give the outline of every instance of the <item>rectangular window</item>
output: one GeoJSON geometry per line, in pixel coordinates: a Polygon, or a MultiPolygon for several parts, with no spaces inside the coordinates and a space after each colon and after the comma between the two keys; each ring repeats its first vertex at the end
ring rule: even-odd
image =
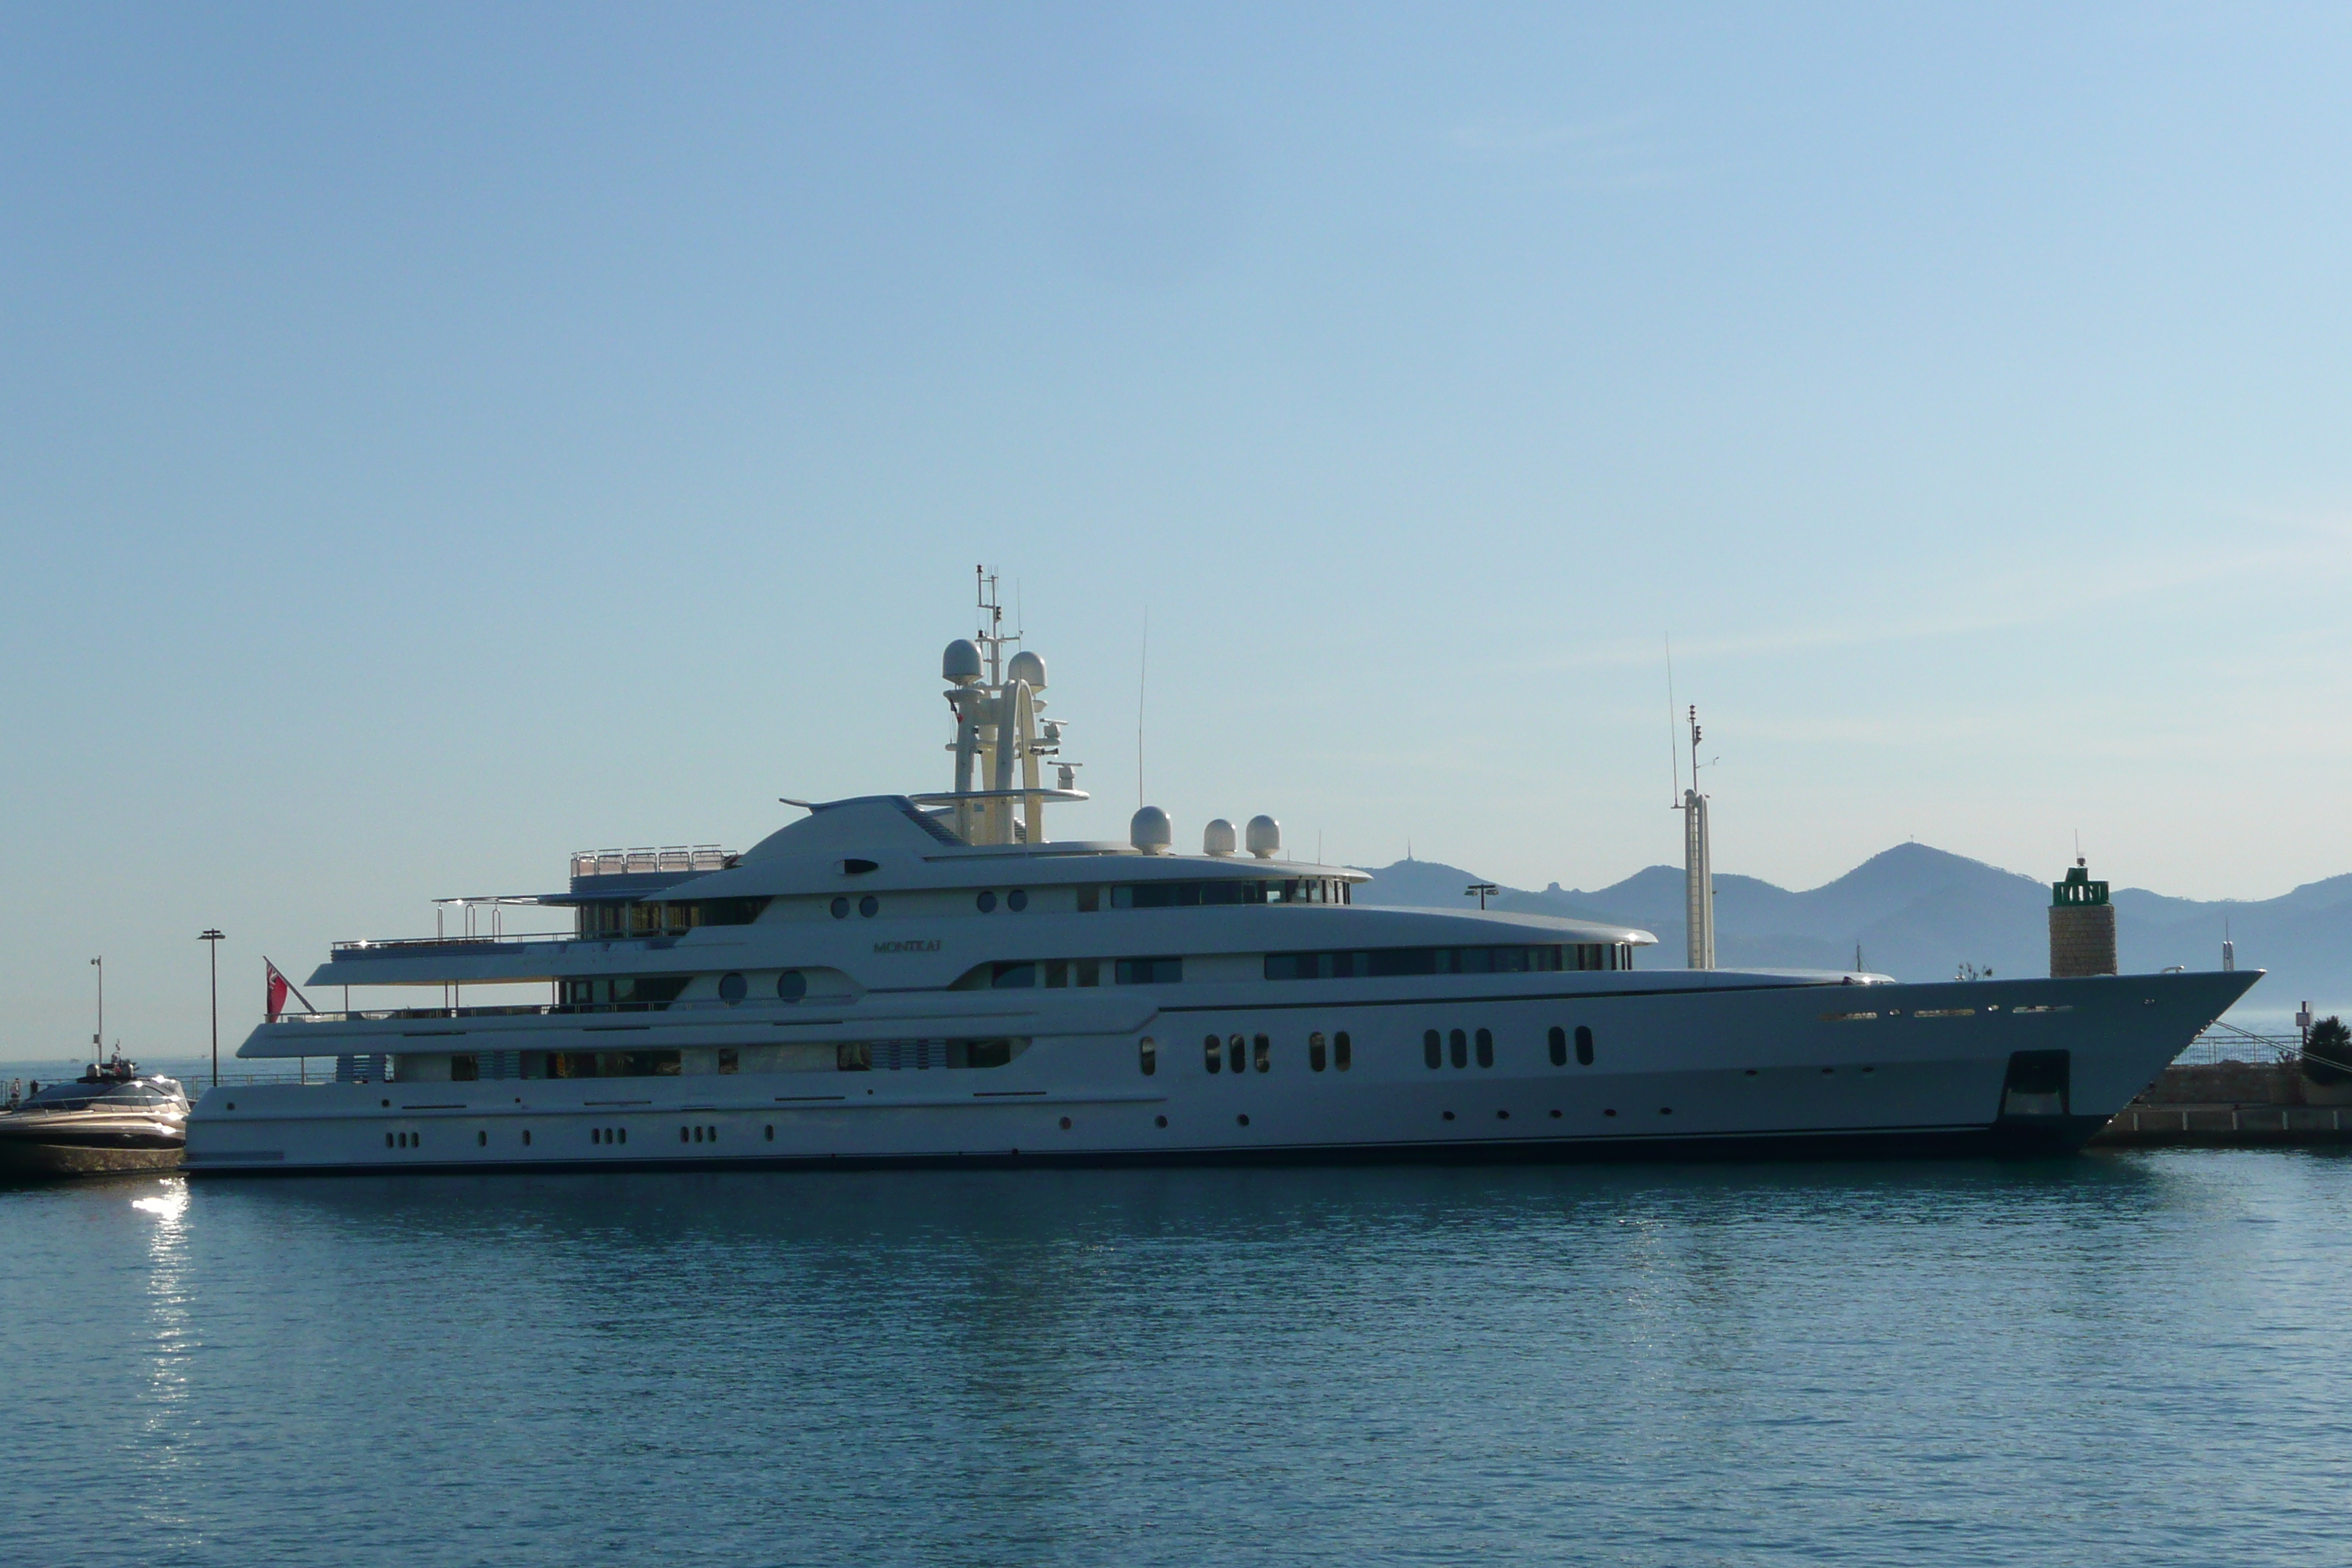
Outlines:
{"type": "Polygon", "coordinates": [[[1076,890],[1076,909],[1078,912],[1099,912],[1101,889],[1093,885],[1080,886],[1076,890]]]}
{"type": "Polygon", "coordinates": [[[676,1076],[680,1073],[680,1053],[676,1050],[601,1051],[550,1052],[547,1056],[547,1077],[553,1079],[576,1079],[676,1076]]]}
{"type": "Polygon", "coordinates": [[[1352,1060],[1351,1039],[1349,1032],[1341,1031],[1335,1034],[1333,1044],[1333,1058],[1335,1069],[1345,1072],[1350,1068],[1352,1060]]]}
{"type": "Polygon", "coordinates": [[[479,1074],[478,1057],[467,1053],[451,1057],[450,1078],[452,1081],[478,1081],[479,1074]]]}
{"type": "Polygon", "coordinates": [[[1069,964],[1065,961],[1050,961],[1044,965],[1044,984],[1049,988],[1065,988],[1069,984],[1068,973],[1069,964]]]}
{"type": "Polygon", "coordinates": [[[991,986],[997,989],[1034,987],[1037,983],[1037,966],[1034,962],[998,963],[992,966],[991,986]]]}
{"type": "Polygon", "coordinates": [[[1097,960],[1081,960],[1075,963],[1076,983],[1078,987],[1097,987],[1099,984],[1099,967],[1097,960]]]}
{"type": "Polygon", "coordinates": [[[740,1052],[734,1048],[721,1048],[718,1054],[718,1072],[721,1074],[737,1074],[740,1068],[740,1052]]]}
{"type": "Polygon", "coordinates": [[[1572,949],[1548,944],[1528,946],[1453,948],[1396,948],[1353,952],[1268,953],[1264,957],[1264,974],[1267,980],[1317,979],[1537,973],[1560,971],[1572,949]]]}
{"type": "Polygon", "coordinates": [[[1115,967],[1115,983],[1120,985],[1177,983],[1182,979],[1182,961],[1180,956],[1118,959],[1115,967]]]}
{"type": "Polygon", "coordinates": [[[1308,1038],[1308,1064],[1311,1071],[1321,1072],[1327,1068],[1327,1045],[1325,1036],[1319,1032],[1313,1032],[1308,1038]]]}
{"type": "Polygon", "coordinates": [[[1181,908],[1264,903],[1281,900],[1269,897],[1268,884],[1252,880],[1223,879],[1199,882],[1171,881],[1114,886],[1110,890],[1112,909],[1181,908]]]}
{"type": "Polygon", "coordinates": [[[1256,1071],[1266,1074],[1270,1069],[1270,1037],[1261,1034],[1255,1036],[1253,1043],[1254,1063],[1256,1071]]]}

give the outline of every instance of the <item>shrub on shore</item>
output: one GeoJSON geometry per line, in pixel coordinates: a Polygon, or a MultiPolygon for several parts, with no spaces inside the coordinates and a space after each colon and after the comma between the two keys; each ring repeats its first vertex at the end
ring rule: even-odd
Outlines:
{"type": "Polygon", "coordinates": [[[2333,1084],[2352,1081],[2352,1032],[2339,1017],[2332,1016],[2312,1024],[2301,1051],[2302,1073],[2314,1083],[2333,1084]]]}

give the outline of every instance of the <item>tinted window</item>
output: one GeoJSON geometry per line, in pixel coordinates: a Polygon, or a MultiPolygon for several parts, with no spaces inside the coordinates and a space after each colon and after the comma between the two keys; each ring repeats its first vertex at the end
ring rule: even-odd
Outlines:
{"type": "Polygon", "coordinates": [[[1535,946],[1455,948],[1396,948],[1368,951],[1267,953],[1264,960],[1265,977],[1271,980],[1423,976],[1439,974],[1553,972],[1568,966],[1574,950],[1549,944],[1535,946]]]}
{"type": "Polygon", "coordinates": [[[1222,1071],[1221,1042],[1217,1035],[1212,1034],[1204,1037],[1204,1058],[1205,1070],[1213,1076],[1222,1071]]]}
{"type": "Polygon", "coordinates": [[[1154,1076],[1156,1072],[1156,1047],[1153,1038],[1147,1037],[1140,1039],[1139,1046],[1139,1069],[1142,1076],[1154,1076]]]}
{"type": "Polygon", "coordinates": [[[1335,1036],[1333,1045],[1335,1068],[1344,1071],[1351,1068],[1351,1042],[1349,1033],[1341,1030],[1335,1036]]]}
{"type": "Polygon", "coordinates": [[[730,973],[721,976],[718,985],[718,994],[722,1001],[730,1004],[740,1003],[747,995],[748,984],[744,975],[739,973],[730,973]]]}
{"type": "Polygon", "coordinates": [[[1490,1030],[1482,1027],[1475,1033],[1475,1047],[1477,1065],[1482,1068],[1493,1068],[1495,1058],[1493,1037],[1490,1030]]]}
{"type": "Polygon", "coordinates": [[[1115,983],[1121,984],[1160,984],[1180,982],[1183,976],[1181,957],[1163,957],[1121,959],[1116,962],[1115,983]]]}
{"type": "Polygon", "coordinates": [[[1555,1025],[1549,1031],[1548,1041],[1549,1059],[1552,1065],[1559,1067],[1567,1064],[1567,1038],[1566,1030],[1555,1025]]]}
{"type": "Polygon", "coordinates": [[[1266,901],[1265,883],[1223,879],[1204,882],[1157,882],[1112,887],[1111,906],[1115,909],[1171,908],[1241,904],[1259,904],[1266,901]]]}
{"type": "Polygon", "coordinates": [[[1018,988],[1034,987],[1037,983],[1037,971],[1034,963],[998,963],[992,965],[992,988],[1018,988]]]}
{"type": "Polygon", "coordinates": [[[1236,1034],[1230,1037],[1227,1045],[1228,1064],[1231,1071],[1236,1075],[1246,1070],[1245,1043],[1243,1036],[1236,1034]]]}
{"type": "Polygon", "coordinates": [[[1462,1068],[1467,1066],[1467,1041],[1464,1030],[1456,1029],[1450,1032],[1449,1042],[1451,1060],[1454,1068],[1462,1068]]]}
{"type": "Polygon", "coordinates": [[[1255,1069],[1262,1074],[1270,1070],[1270,1037],[1265,1035],[1256,1035],[1254,1040],[1254,1057],[1255,1069]]]}
{"type": "Polygon", "coordinates": [[[798,1001],[804,997],[807,992],[807,981],[803,973],[795,970],[784,972],[779,975],[776,984],[776,992],[779,998],[785,1001],[798,1001]]]}
{"type": "Polygon", "coordinates": [[[1308,1040],[1308,1064],[1312,1071],[1320,1072],[1327,1069],[1327,1044],[1325,1036],[1319,1032],[1310,1033],[1308,1040]]]}
{"type": "Polygon", "coordinates": [[[1594,1058],[1593,1033],[1589,1026],[1580,1026],[1575,1029],[1576,1058],[1580,1065],[1590,1066],[1593,1064],[1594,1058]]]}
{"type": "Polygon", "coordinates": [[[1441,1068],[1443,1060],[1443,1047],[1440,1034],[1433,1029],[1425,1032],[1423,1040],[1425,1065],[1432,1069],[1441,1068]]]}

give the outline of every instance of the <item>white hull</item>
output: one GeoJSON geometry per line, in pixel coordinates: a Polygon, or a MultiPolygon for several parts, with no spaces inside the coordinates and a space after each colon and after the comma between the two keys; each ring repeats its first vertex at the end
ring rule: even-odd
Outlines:
{"type": "Polygon", "coordinates": [[[2248,973],[1916,985],[1797,983],[1793,976],[1664,972],[1472,978],[1391,989],[1374,982],[1290,984],[1273,1005],[1264,986],[1172,986],[1164,994],[1064,992],[936,999],[927,1018],[919,999],[873,997],[901,1014],[784,1023],[772,1016],[664,1014],[463,1020],[466,1050],[566,1050],[591,1036],[606,1049],[699,1048],[750,1030],[877,1041],[982,1027],[1023,1035],[1029,1047],[1004,1067],[855,1071],[757,1072],[633,1078],[243,1086],[207,1092],[190,1121],[186,1168],[200,1173],[892,1164],[1638,1158],[1834,1153],[1935,1154],[2077,1148],[2258,977],[2248,973]],[[2071,1080],[2062,1100],[2004,1096],[2013,1052],[2067,1051],[2071,1080]],[[1550,1062],[1549,1031],[1584,1026],[1597,1041],[1592,1065],[1550,1062]],[[1203,1037],[1252,1041],[1252,1070],[1207,1072],[1203,1037]],[[1350,1036],[1351,1066],[1309,1070],[1308,1033],[1350,1036]],[[1452,1066],[1453,1031],[1492,1033],[1494,1066],[1452,1066]],[[1445,1065],[1425,1066],[1426,1030],[1447,1040],[1445,1065]],[[1154,1072],[1141,1072],[1139,1041],[1154,1043],[1154,1072]],[[1265,1070],[1254,1067],[1256,1036],[1269,1039],[1265,1070]]]}

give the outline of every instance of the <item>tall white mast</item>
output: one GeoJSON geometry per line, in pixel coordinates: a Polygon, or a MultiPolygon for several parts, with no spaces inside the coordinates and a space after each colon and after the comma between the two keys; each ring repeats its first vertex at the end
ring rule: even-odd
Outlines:
{"type": "Polygon", "coordinates": [[[1706,796],[1695,788],[1699,768],[1698,749],[1702,732],[1693,706],[1687,710],[1693,764],[1692,784],[1685,792],[1682,807],[1685,819],[1685,879],[1687,945],[1687,968],[1710,971],[1717,966],[1711,867],[1706,796]]]}

